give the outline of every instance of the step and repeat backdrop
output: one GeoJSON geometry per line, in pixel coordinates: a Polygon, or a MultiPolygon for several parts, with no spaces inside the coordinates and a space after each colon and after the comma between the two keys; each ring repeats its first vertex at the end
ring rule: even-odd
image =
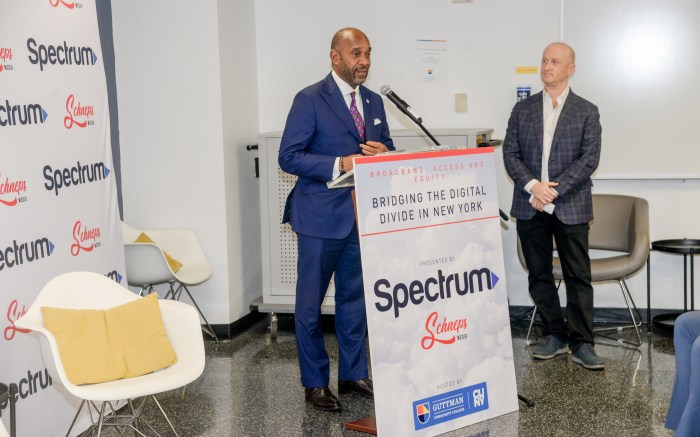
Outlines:
{"type": "MultiPolygon", "coordinates": [[[[16,328],[14,323],[30,306],[45,283],[56,275],[70,271],[92,271],[101,273],[120,283],[125,283],[122,239],[111,150],[107,89],[94,1],[58,0],[15,1],[0,0],[0,331],[0,381],[15,388],[18,435],[64,435],[80,402],[66,393],[47,372],[36,336],[16,328]]],[[[9,430],[8,410],[4,409],[2,419],[9,430]]],[[[84,429],[90,420],[84,416],[78,429],[84,429]]]]}

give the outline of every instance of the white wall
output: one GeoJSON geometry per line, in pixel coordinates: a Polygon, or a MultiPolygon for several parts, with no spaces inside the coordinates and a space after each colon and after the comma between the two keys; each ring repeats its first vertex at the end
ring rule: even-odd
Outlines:
{"type": "Polygon", "coordinates": [[[252,155],[239,153],[243,144],[254,141],[257,130],[255,79],[255,48],[252,33],[253,14],[252,1],[230,2],[199,1],[195,7],[190,1],[112,2],[121,142],[125,221],[139,228],[190,228],[196,233],[211,264],[214,274],[211,280],[191,290],[210,323],[230,323],[247,313],[251,293],[259,295],[259,241],[256,218],[251,216],[250,209],[256,210],[257,181],[254,177],[252,155]]]}
{"type": "Polygon", "coordinates": [[[248,313],[250,303],[262,293],[259,191],[259,180],[255,178],[254,159],[258,153],[245,150],[244,145],[257,143],[258,125],[258,97],[255,36],[254,0],[218,0],[222,109],[225,167],[226,209],[228,230],[229,276],[230,287],[229,320],[234,321],[248,313]]]}

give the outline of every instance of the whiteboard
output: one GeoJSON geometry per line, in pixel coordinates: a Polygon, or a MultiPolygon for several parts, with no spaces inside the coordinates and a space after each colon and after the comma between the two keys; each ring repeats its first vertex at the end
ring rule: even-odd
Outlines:
{"type": "Polygon", "coordinates": [[[700,80],[697,73],[700,68],[700,3],[696,0],[669,0],[665,1],[639,0],[597,0],[575,1],[563,1],[563,39],[575,48],[577,70],[570,83],[573,91],[599,106],[603,131],[603,145],[600,165],[594,177],[615,179],[700,178],[700,141],[695,130],[700,126],[700,80]]]}

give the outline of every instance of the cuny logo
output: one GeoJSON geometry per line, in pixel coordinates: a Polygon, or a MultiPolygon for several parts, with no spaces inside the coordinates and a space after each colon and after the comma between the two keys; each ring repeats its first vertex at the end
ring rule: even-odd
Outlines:
{"type": "Polygon", "coordinates": [[[81,102],[75,102],[75,96],[72,94],[68,96],[66,103],[66,110],[68,115],[64,117],[64,125],[66,129],[70,129],[75,125],[81,128],[85,128],[89,125],[94,125],[94,106],[81,105],[81,102]]]}
{"type": "Polygon", "coordinates": [[[9,341],[13,340],[16,332],[27,333],[31,330],[22,329],[15,326],[15,321],[17,320],[27,312],[26,308],[23,304],[21,307],[17,299],[11,301],[6,313],[7,321],[8,325],[4,328],[4,336],[5,340],[9,341]]]}
{"type": "Polygon", "coordinates": [[[65,40],[62,45],[48,45],[38,44],[34,38],[27,38],[27,48],[30,53],[28,57],[29,61],[33,64],[39,64],[41,72],[48,63],[52,65],[58,64],[63,65],[95,65],[98,59],[92,48],[88,47],[69,46],[65,40]]]}
{"type": "Polygon", "coordinates": [[[101,245],[99,240],[101,235],[100,228],[88,228],[82,225],[81,221],[76,221],[73,227],[73,236],[74,242],[71,246],[71,255],[75,257],[79,255],[81,251],[90,252],[101,245]]]}
{"type": "Polygon", "coordinates": [[[78,160],[75,167],[54,170],[50,165],[44,165],[43,172],[46,182],[43,186],[49,191],[54,191],[57,197],[60,189],[74,185],[78,185],[103,180],[112,172],[101,162],[83,165],[78,160]]]}
{"type": "Polygon", "coordinates": [[[13,65],[6,61],[10,60],[11,61],[13,57],[12,50],[11,48],[3,47],[0,46],[0,72],[7,70],[13,70],[13,65]]]}
{"type": "Polygon", "coordinates": [[[5,177],[3,182],[2,173],[0,173],[0,205],[15,206],[19,203],[26,202],[26,196],[22,196],[22,193],[27,191],[27,184],[26,180],[11,180],[7,177],[5,177]]]}
{"type": "Polygon", "coordinates": [[[478,291],[491,290],[497,283],[500,278],[487,268],[483,268],[466,271],[460,275],[456,273],[445,276],[440,269],[437,273],[437,277],[430,277],[424,280],[414,280],[409,284],[397,283],[390,292],[386,291],[393,287],[388,279],[378,279],[374,285],[374,294],[381,300],[375,303],[375,307],[382,313],[393,309],[394,317],[398,319],[400,310],[410,303],[417,306],[422,304],[425,300],[433,302],[439,299],[451,299],[454,291],[459,296],[464,296],[478,291]]]}
{"type": "Polygon", "coordinates": [[[431,349],[435,343],[448,344],[452,344],[458,339],[468,338],[466,333],[460,334],[460,331],[467,329],[467,318],[461,318],[448,321],[445,316],[440,322],[438,312],[432,312],[425,321],[425,328],[428,334],[421,341],[421,347],[425,350],[431,349]]]}
{"type": "MultiPolygon", "coordinates": [[[[10,383],[10,392],[14,394],[15,402],[17,402],[21,399],[26,399],[28,396],[36,394],[41,390],[48,388],[52,384],[52,380],[47,369],[45,369],[34,373],[30,370],[27,371],[27,377],[22,379],[17,383],[10,383]]],[[[9,401],[9,399],[1,403],[0,404],[0,409],[6,408],[9,401]]]]}
{"type": "Polygon", "coordinates": [[[33,124],[44,123],[48,117],[47,113],[40,104],[36,103],[30,104],[12,104],[6,99],[4,106],[0,103],[0,127],[20,125],[29,125],[33,124]]]}
{"type": "Polygon", "coordinates": [[[14,239],[11,245],[4,248],[0,248],[0,272],[6,267],[10,268],[41,259],[51,255],[55,247],[53,243],[48,238],[44,237],[35,240],[23,243],[18,243],[14,239]]]}

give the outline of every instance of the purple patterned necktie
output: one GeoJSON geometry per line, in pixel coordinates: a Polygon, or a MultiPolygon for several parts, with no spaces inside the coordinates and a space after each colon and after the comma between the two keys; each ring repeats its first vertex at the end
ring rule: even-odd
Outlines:
{"type": "Polygon", "coordinates": [[[365,125],[362,117],[357,108],[355,98],[356,92],[353,90],[350,94],[351,97],[350,112],[354,121],[359,134],[363,142],[366,140],[365,133],[365,125]]]}

